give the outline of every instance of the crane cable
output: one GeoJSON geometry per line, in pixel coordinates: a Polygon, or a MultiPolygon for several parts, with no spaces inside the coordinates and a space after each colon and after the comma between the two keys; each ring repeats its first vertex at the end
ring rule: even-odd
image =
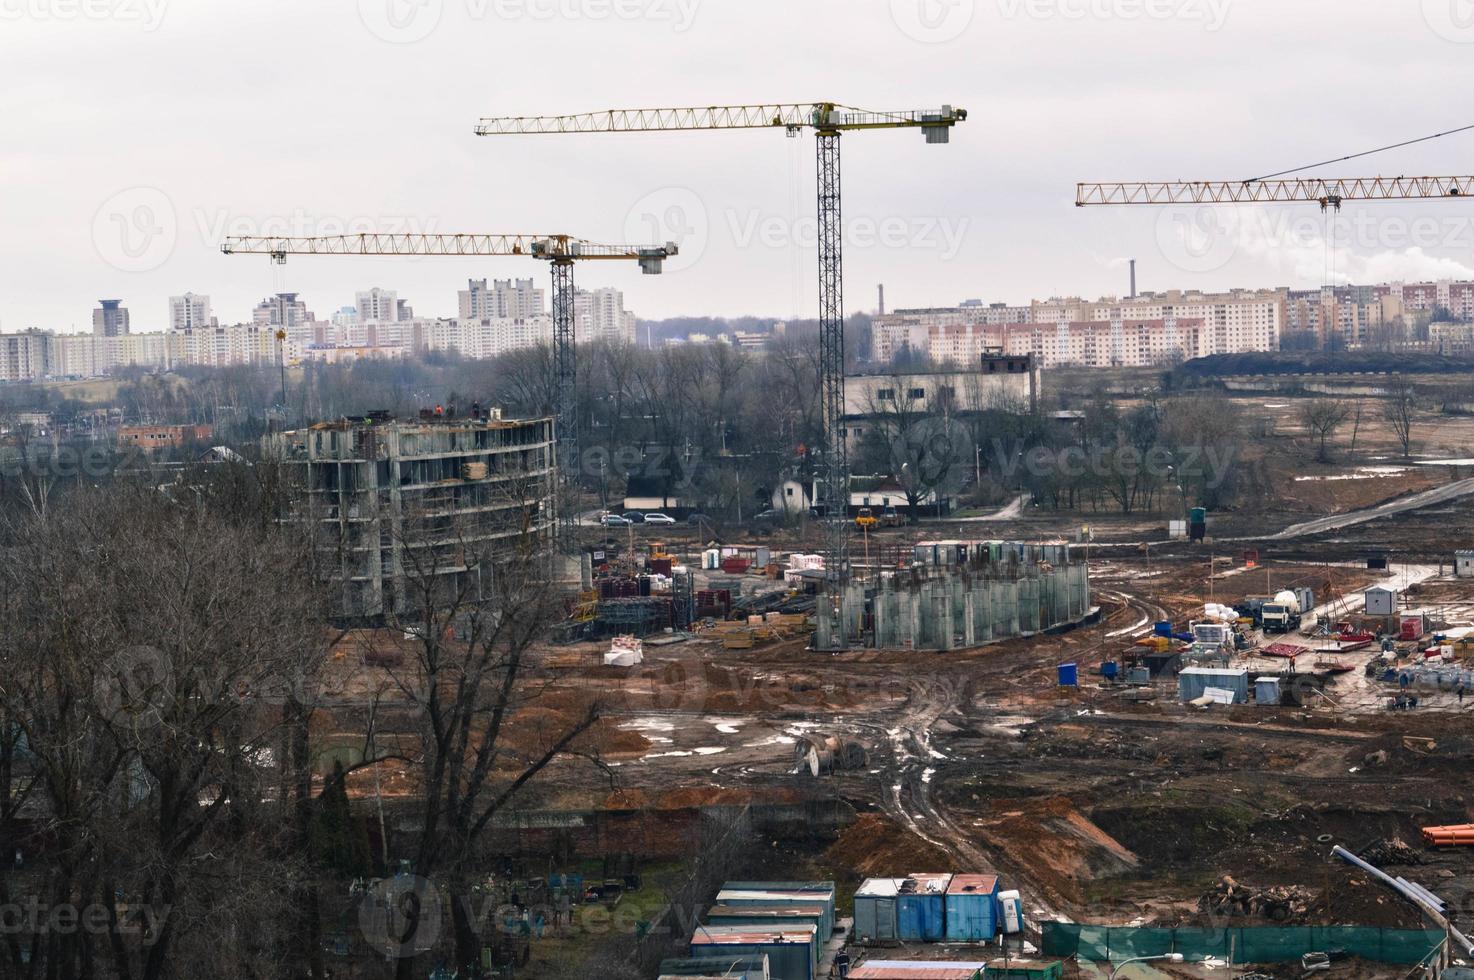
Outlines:
{"type": "Polygon", "coordinates": [[[1408,146],[1467,131],[1474,130],[1474,123],[1458,128],[1351,154],[1341,157],[1244,180],[1244,184],[1267,180],[1307,170],[1408,146]]]}

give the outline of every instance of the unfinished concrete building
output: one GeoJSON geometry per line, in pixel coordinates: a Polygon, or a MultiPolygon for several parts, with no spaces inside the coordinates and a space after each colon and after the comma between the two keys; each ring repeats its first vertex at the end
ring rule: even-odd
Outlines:
{"type": "Polygon", "coordinates": [[[382,417],[317,424],[310,428],[267,435],[265,451],[291,468],[302,491],[292,518],[314,528],[340,591],[342,615],[352,620],[378,620],[407,611],[407,575],[433,575],[447,595],[467,584],[478,589],[493,571],[497,552],[524,543],[530,534],[540,547],[550,545],[556,528],[556,471],[554,427],[552,419],[506,420],[496,411],[479,418],[428,418],[402,422],[382,417]]]}
{"type": "Polygon", "coordinates": [[[908,569],[884,572],[874,581],[849,581],[836,601],[827,597],[820,600],[816,614],[815,650],[862,648],[946,651],[1068,627],[1085,619],[1092,609],[1087,563],[1075,559],[1068,545],[993,541],[953,542],[918,545],[916,562],[908,569]]]}

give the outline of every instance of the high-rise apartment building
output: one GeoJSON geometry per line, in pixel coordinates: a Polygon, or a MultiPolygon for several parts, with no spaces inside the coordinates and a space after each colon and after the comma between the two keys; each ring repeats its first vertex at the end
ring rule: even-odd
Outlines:
{"type": "Polygon", "coordinates": [[[525,319],[543,315],[546,309],[545,290],[536,287],[533,279],[493,280],[489,288],[487,279],[468,281],[468,289],[459,292],[459,319],[474,320],[497,318],[525,319]]]}
{"type": "Polygon", "coordinates": [[[130,331],[128,310],[121,306],[121,299],[103,299],[99,301],[99,308],[92,311],[93,335],[101,337],[117,337],[127,335],[130,331]]]}
{"type": "Polygon", "coordinates": [[[280,293],[262,300],[253,310],[253,323],[259,326],[288,327],[300,326],[313,320],[313,316],[307,309],[305,301],[298,299],[298,293],[280,293]]]}
{"type": "Polygon", "coordinates": [[[169,299],[169,329],[175,331],[202,329],[216,325],[211,310],[210,296],[188,293],[180,296],[174,296],[169,299]]]}
{"type": "Polygon", "coordinates": [[[398,322],[401,318],[401,304],[396,291],[376,287],[366,291],[361,291],[356,294],[356,305],[358,323],[398,322]]]}
{"type": "Polygon", "coordinates": [[[575,297],[576,336],[579,342],[589,342],[602,340],[633,345],[636,338],[636,316],[625,310],[623,293],[617,289],[605,287],[593,290],[576,290],[575,297]]]}
{"type": "Polygon", "coordinates": [[[52,334],[34,328],[15,334],[0,335],[0,382],[20,382],[40,380],[51,374],[51,344],[52,334]]]}

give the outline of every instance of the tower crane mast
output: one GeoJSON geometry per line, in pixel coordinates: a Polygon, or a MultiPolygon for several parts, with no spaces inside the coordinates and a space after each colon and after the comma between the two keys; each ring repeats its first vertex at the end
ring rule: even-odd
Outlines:
{"type": "MultiPolygon", "coordinates": [[[[612,110],[582,114],[483,118],[474,131],[481,136],[543,134],[684,131],[777,128],[794,138],[807,128],[816,133],[819,272],[820,379],[825,445],[824,511],[828,529],[829,582],[836,590],[848,570],[848,465],[843,433],[845,352],[843,330],[843,284],[841,166],[839,138],[845,132],[886,129],[921,129],[928,143],[948,143],[951,129],[968,118],[966,110],[945,106],[937,110],[871,111],[829,102],[612,110]]],[[[844,645],[843,628],[832,631],[840,646],[844,645]]]]}

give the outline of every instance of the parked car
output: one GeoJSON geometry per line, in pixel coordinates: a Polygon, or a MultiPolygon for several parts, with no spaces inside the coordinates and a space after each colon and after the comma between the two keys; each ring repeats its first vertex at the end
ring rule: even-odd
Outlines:
{"type": "Polygon", "coordinates": [[[750,520],[755,523],[777,524],[783,522],[783,514],[776,510],[772,509],[767,509],[755,515],[750,520]]]}
{"type": "Polygon", "coordinates": [[[610,527],[620,527],[629,526],[632,522],[623,516],[615,514],[603,514],[600,519],[601,526],[610,527]]]}
{"type": "Polygon", "coordinates": [[[641,524],[645,523],[645,517],[642,513],[636,512],[627,512],[622,515],[625,521],[630,524],[641,524]]]}
{"type": "Polygon", "coordinates": [[[668,525],[673,525],[677,523],[675,519],[663,513],[648,513],[644,515],[645,523],[651,524],[668,525]]]}
{"type": "Polygon", "coordinates": [[[713,524],[712,519],[707,515],[699,513],[693,513],[688,515],[686,522],[689,526],[698,527],[704,524],[713,524]]]}

